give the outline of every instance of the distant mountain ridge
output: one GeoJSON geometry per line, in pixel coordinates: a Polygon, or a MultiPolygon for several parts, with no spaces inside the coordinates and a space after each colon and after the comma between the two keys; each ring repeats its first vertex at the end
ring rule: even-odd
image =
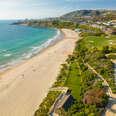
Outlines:
{"type": "Polygon", "coordinates": [[[98,18],[98,16],[101,20],[104,16],[104,18],[109,18],[107,17],[112,18],[116,18],[116,10],[76,10],[78,11],[74,11],[66,14],[60,17],[60,19],[67,20],[81,19],[85,19],[85,18],[89,19],[98,18]]]}
{"type": "MultiPolygon", "coordinates": [[[[26,19],[24,21],[20,21],[12,23],[14,25],[19,24],[23,24],[36,26],[47,27],[52,27],[50,26],[54,27],[59,26],[59,24],[58,26],[59,22],[69,22],[71,26],[74,22],[75,24],[84,23],[94,23],[98,21],[104,22],[113,21],[111,20],[115,21],[114,20],[116,21],[116,10],[78,10],[76,11],[75,11],[65,14],[60,17],[54,17],[56,18],[52,17],[43,19],[33,20],[35,19],[30,20],[26,19]]],[[[66,23],[65,26],[67,26],[66,23]]]]}

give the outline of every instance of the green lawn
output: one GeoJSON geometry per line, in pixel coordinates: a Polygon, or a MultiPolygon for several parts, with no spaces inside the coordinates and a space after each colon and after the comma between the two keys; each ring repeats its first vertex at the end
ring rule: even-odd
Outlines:
{"type": "Polygon", "coordinates": [[[71,67],[70,65],[71,71],[70,69],[69,75],[65,83],[65,86],[70,88],[72,91],[71,93],[74,98],[77,99],[79,96],[80,98],[80,77],[79,73],[80,75],[79,71],[78,66],[76,62],[71,63],[71,67]]]}
{"type": "Polygon", "coordinates": [[[116,36],[106,37],[94,37],[96,36],[92,37],[93,36],[89,37],[86,37],[84,40],[84,44],[85,42],[86,46],[92,46],[100,48],[106,45],[112,46],[116,46],[116,36]]]}

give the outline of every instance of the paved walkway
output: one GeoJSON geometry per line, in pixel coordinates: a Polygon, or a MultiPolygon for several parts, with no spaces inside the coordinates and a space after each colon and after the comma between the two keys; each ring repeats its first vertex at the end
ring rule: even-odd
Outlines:
{"type": "Polygon", "coordinates": [[[114,64],[114,75],[115,87],[116,85],[116,60],[111,60],[114,64]]]}
{"type": "MultiPolygon", "coordinates": [[[[88,63],[85,64],[88,66],[89,69],[91,69],[101,80],[103,80],[103,84],[105,86],[107,94],[109,97],[108,103],[103,114],[102,114],[102,116],[116,116],[116,94],[113,94],[111,88],[109,87],[109,85],[107,82],[100,74],[96,72],[96,70],[92,68],[88,63]]],[[[116,69],[115,70],[116,71],[116,69]]],[[[116,68],[116,67],[115,67],[116,68]]],[[[115,72],[116,73],[116,72],[115,72]]],[[[116,75],[116,74],[115,75],[116,75]]]]}
{"type": "Polygon", "coordinates": [[[87,63],[86,64],[90,70],[92,70],[98,77],[99,78],[102,80],[103,80],[103,86],[107,87],[106,88],[106,91],[109,96],[113,95],[112,94],[112,91],[110,87],[109,86],[109,85],[106,80],[101,76],[103,75],[101,75],[97,72],[96,71],[96,70],[87,63]]]}

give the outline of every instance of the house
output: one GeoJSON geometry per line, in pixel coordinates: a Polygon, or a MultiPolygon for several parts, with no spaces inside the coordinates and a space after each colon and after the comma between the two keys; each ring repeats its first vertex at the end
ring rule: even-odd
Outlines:
{"type": "Polygon", "coordinates": [[[71,106],[72,105],[74,100],[72,96],[73,95],[64,95],[64,96],[61,100],[56,109],[56,113],[58,109],[62,108],[66,111],[68,111],[68,110],[71,106]]]}
{"type": "Polygon", "coordinates": [[[96,24],[91,24],[93,25],[89,25],[95,28],[102,29],[100,30],[105,30],[107,28],[104,26],[96,24]]]}
{"type": "Polygon", "coordinates": [[[70,95],[71,90],[68,89],[66,92],[61,93],[51,108],[49,114],[50,116],[54,116],[54,115],[58,114],[59,109],[63,109],[64,111],[68,111],[68,110],[74,102],[74,97],[73,99],[72,95],[70,95]]]}
{"type": "Polygon", "coordinates": [[[116,27],[116,24],[114,24],[113,27],[116,27]]]}
{"type": "Polygon", "coordinates": [[[87,22],[93,24],[95,22],[93,21],[89,21],[87,22]]]}
{"type": "Polygon", "coordinates": [[[116,35],[116,29],[109,28],[106,30],[106,34],[112,35],[116,35]]]}
{"type": "Polygon", "coordinates": [[[75,32],[81,32],[81,30],[79,29],[75,29],[75,32]]]}
{"type": "Polygon", "coordinates": [[[98,24],[102,24],[102,22],[98,22],[100,21],[96,22],[98,24]]]}

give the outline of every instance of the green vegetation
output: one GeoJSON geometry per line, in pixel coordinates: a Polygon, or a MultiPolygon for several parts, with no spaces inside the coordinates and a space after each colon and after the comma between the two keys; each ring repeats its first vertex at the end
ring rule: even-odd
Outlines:
{"type": "MultiPolygon", "coordinates": [[[[107,103],[107,97],[105,93],[104,89],[102,85],[102,81],[98,79],[97,75],[95,75],[92,71],[88,70],[88,68],[83,61],[83,60],[85,53],[83,52],[87,50],[82,49],[82,51],[79,49],[78,51],[78,46],[80,49],[79,43],[83,40],[80,40],[77,44],[76,48],[72,56],[70,55],[68,59],[67,60],[69,67],[70,68],[66,68],[69,70],[69,73],[67,73],[67,77],[62,78],[60,78],[60,82],[63,82],[65,87],[66,86],[68,87],[72,90],[71,95],[75,98],[75,102],[70,109],[66,113],[66,115],[67,116],[77,116],[75,115],[82,116],[87,116],[91,115],[96,116],[100,116],[101,112],[103,111],[105,106],[107,103]],[[91,98],[91,96],[88,96],[84,93],[88,93],[90,92],[94,94],[91,98]],[[87,104],[83,102],[85,100],[89,103],[87,104]],[[98,91],[96,93],[92,92],[94,91],[98,91]],[[66,81],[64,81],[64,78],[65,78],[66,81]],[[99,93],[103,93],[101,94],[99,94],[99,93]],[[88,97],[88,99],[85,98],[88,97]]],[[[65,113],[63,112],[59,114],[62,116],[64,116],[65,113]]]]}
{"type": "MultiPolygon", "coordinates": [[[[105,37],[101,31],[101,30],[83,25],[79,25],[79,28],[96,32],[92,35],[88,35],[88,34],[82,39],[77,42],[76,45],[75,49],[72,55],[69,55],[67,60],[65,64],[62,64],[62,67],[60,72],[55,83],[54,83],[52,87],[68,87],[71,91],[72,89],[71,94],[74,99],[74,104],[70,107],[68,111],[64,111],[62,108],[58,110],[60,116],[100,116],[106,105],[108,100],[106,93],[102,84],[103,82],[93,71],[88,68],[87,64],[88,64],[96,70],[108,83],[112,90],[112,92],[116,93],[114,78],[114,74],[113,76],[114,71],[113,67],[114,65],[111,60],[116,58],[116,56],[111,54],[112,53],[116,53],[116,48],[115,44],[116,40],[116,36],[105,37]]],[[[35,114],[35,116],[48,116],[48,112],[60,93],[61,92],[50,92],[44,100],[39,109],[35,114]]],[[[44,26],[62,28],[69,28],[74,29],[78,26],[77,25],[69,22],[63,22],[55,21],[57,22],[51,21],[53,22],[39,23],[38,26],[44,26]]],[[[85,32],[80,33],[85,36],[85,32]]]]}
{"type": "Polygon", "coordinates": [[[88,68],[78,56],[77,58],[77,54],[76,52],[75,54],[76,50],[72,56],[70,55],[68,59],[67,60],[69,66],[68,70],[70,71],[67,73],[67,77],[65,77],[65,81],[66,80],[64,83],[64,77],[60,78],[60,82],[63,82],[65,86],[72,90],[71,95],[74,97],[75,101],[71,108],[66,112],[62,110],[62,112],[60,112],[60,116],[77,116],[90,116],[88,115],[100,116],[100,114],[104,109],[105,106],[107,102],[107,97],[105,93],[105,92],[102,93],[102,96],[100,96],[98,101],[94,99],[96,99],[96,96],[98,100],[98,94],[100,90],[104,91],[103,85],[102,87],[102,81],[100,81],[97,77],[92,71],[88,70],[88,68]],[[90,100],[91,104],[85,104],[83,101],[83,100],[86,96],[85,93],[89,91],[91,90],[95,91],[98,90],[97,94],[94,93],[95,98],[92,97],[91,99],[89,98],[88,97],[87,101],[90,100]]]}
{"type": "Polygon", "coordinates": [[[76,23],[68,22],[55,20],[53,21],[27,21],[23,23],[26,24],[30,26],[35,26],[46,27],[59,28],[59,29],[62,28],[68,28],[74,30],[76,27],[77,29],[78,24],[76,23]]]}
{"type": "Polygon", "coordinates": [[[84,28],[84,30],[93,31],[97,33],[97,32],[101,32],[101,30],[97,28],[90,26],[82,24],[81,24],[77,27],[83,30],[84,28]]]}
{"type": "MultiPolygon", "coordinates": [[[[114,36],[106,37],[105,33],[101,30],[97,28],[95,28],[91,26],[86,25],[86,23],[89,24],[89,22],[93,23],[97,21],[107,21],[116,19],[116,11],[107,10],[81,10],[73,12],[72,12],[58,18],[51,20],[26,20],[23,22],[19,22],[19,24],[25,24],[30,26],[49,27],[61,29],[62,28],[66,28],[74,30],[78,27],[81,31],[80,36],[84,38],[80,40],[76,43],[76,45],[75,49],[73,53],[73,54],[68,56],[68,59],[67,59],[65,64],[62,64],[62,67],[59,74],[58,74],[56,82],[54,83],[52,87],[67,87],[71,90],[71,94],[74,99],[75,100],[73,105],[66,111],[62,108],[58,110],[59,114],[59,116],[100,116],[106,105],[108,100],[108,96],[107,96],[103,86],[102,84],[103,82],[93,71],[88,68],[87,64],[88,64],[96,70],[108,83],[111,88],[113,93],[116,93],[116,91],[114,79],[114,71],[113,67],[114,65],[111,60],[112,59],[116,59],[116,55],[110,54],[112,53],[116,53],[116,36],[114,36]],[[85,24],[80,24],[78,23],[85,20],[85,24]]],[[[43,101],[40,106],[38,110],[36,111],[35,116],[48,116],[51,107],[54,103],[61,92],[55,91],[50,91],[47,96],[43,101]]]]}
{"type": "MultiPolygon", "coordinates": [[[[71,54],[67,60],[69,67],[69,73],[67,73],[67,78],[66,75],[64,80],[64,78],[60,78],[60,82],[63,82],[65,87],[66,86],[68,87],[72,90],[71,95],[75,98],[75,102],[65,115],[70,116],[77,116],[75,115],[82,116],[92,116],[90,115],[96,116],[100,116],[101,112],[103,111],[105,106],[107,103],[107,97],[105,93],[104,92],[104,88],[102,85],[102,81],[97,78],[97,74],[96,76],[92,71],[88,70],[88,68],[85,64],[85,63],[89,63],[94,69],[106,79],[112,89],[112,90],[114,93],[116,92],[114,82],[114,77],[113,72],[114,74],[113,63],[111,62],[111,58],[113,57],[114,59],[114,56],[108,58],[107,59],[106,54],[113,53],[111,52],[116,52],[116,48],[115,45],[109,45],[110,43],[110,41],[114,41],[116,40],[114,36],[108,37],[110,38],[104,37],[97,37],[93,36],[91,37],[87,37],[81,40],[76,43],[76,47],[74,52],[72,56],[71,54]],[[84,104],[84,100],[89,104],[84,104]]],[[[64,116],[63,113],[60,115],[64,116]]],[[[57,80],[56,84],[58,82],[57,80]]]]}
{"type": "Polygon", "coordinates": [[[116,36],[105,37],[101,37],[91,36],[92,37],[88,36],[90,37],[85,37],[83,41],[83,42],[87,48],[87,46],[93,47],[91,46],[96,47],[99,49],[102,49],[104,45],[105,46],[109,46],[110,51],[113,52],[113,51],[116,52],[116,48],[115,44],[111,44],[111,42],[114,43],[116,42],[116,36]]]}
{"type": "Polygon", "coordinates": [[[103,32],[99,29],[94,27],[82,24],[81,24],[77,27],[83,31],[80,33],[81,38],[82,37],[93,36],[105,36],[104,32],[103,32]]]}
{"type": "Polygon", "coordinates": [[[49,114],[48,114],[51,107],[54,103],[57,98],[60,94],[60,92],[52,91],[50,91],[45,99],[44,99],[39,108],[40,109],[36,111],[34,116],[49,116],[49,114]]]}
{"type": "MultiPolygon", "coordinates": [[[[71,68],[72,66],[74,67],[70,69],[73,71],[76,70],[75,68],[77,68],[77,76],[76,73],[69,73],[71,74],[71,75],[67,77],[67,79],[66,84],[68,80],[68,82],[67,86],[69,85],[73,85],[68,87],[73,90],[71,93],[74,98],[75,98],[75,102],[72,106],[67,113],[67,116],[87,116],[91,115],[96,116],[100,116],[100,115],[104,108],[107,102],[107,97],[105,93],[104,92],[100,98],[100,102],[96,100],[96,99],[92,97],[91,99],[90,96],[87,100],[87,101],[90,100],[90,104],[87,104],[82,101],[87,97],[85,94],[87,92],[88,92],[92,90],[94,91],[99,90],[97,91],[102,90],[104,91],[104,89],[102,85],[102,81],[100,81],[94,73],[88,69],[88,68],[84,63],[81,57],[83,56],[80,56],[79,58],[79,51],[78,53],[76,48],[72,56],[74,61],[73,62],[71,58],[69,58],[71,63],[70,64],[71,68]],[[75,80],[76,77],[79,80],[75,80]],[[77,81],[79,82],[75,82],[75,81],[77,81]],[[76,83],[78,84],[76,85],[75,83],[76,83]],[[77,66],[78,63],[78,68],[77,66]],[[75,55],[75,59],[74,57],[75,55]]],[[[94,93],[95,98],[99,92],[98,91],[97,94],[94,93]]]]}
{"type": "Polygon", "coordinates": [[[64,85],[64,86],[68,87],[73,91],[71,93],[72,95],[75,99],[79,97],[80,97],[80,90],[81,92],[80,87],[80,74],[78,66],[78,62],[77,64],[74,60],[70,65],[69,69],[69,73],[64,85]]]}
{"type": "Polygon", "coordinates": [[[68,75],[69,75],[69,66],[66,64],[62,64],[62,67],[60,72],[57,78],[57,80],[53,85],[53,87],[63,87],[68,75]]]}
{"type": "Polygon", "coordinates": [[[116,10],[76,10],[78,11],[74,11],[66,14],[60,17],[60,19],[74,22],[77,21],[88,21],[86,20],[93,21],[106,21],[115,20],[116,18],[116,10]]]}
{"type": "Polygon", "coordinates": [[[116,55],[110,54],[112,55],[108,55],[108,58],[111,59],[116,59],[116,55]]]}
{"type": "Polygon", "coordinates": [[[104,79],[106,79],[110,86],[113,92],[116,93],[114,78],[113,72],[114,73],[113,65],[112,61],[108,58],[107,59],[106,54],[113,52],[111,51],[116,51],[112,49],[116,46],[112,46],[114,45],[107,46],[109,42],[109,40],[114,40],[114,37],[108,38],[88,37],[84,39],[79,41],[77,46],[76,49],[77,51],[81,51],[79,53],[79,57],[82,56],[81,59],[85,60],[83,61],[89,63],[96,71],[104,77],[104,79]]]}
{"type": "MultiPolygon", "coordinates": [[[[116,92],[114,82],[114,78],[113,71],[114,73],[113,64],[111,61],[112,57],[115,58],[112,55],[108,57],[106,57],[106,54],[109,54],[116,51],[115,46],[113,45],[108,46],[110,41],[114,41],[115,39],[115,37],[113,36],[108,38],[106,37],[97,37],[93,36],[91,37],[87,37],[78,41],[76,44],[75,50],[74,51],[72,55],[69,55],[68,59],[65,61],[67,62],[66,64],[62,64],[62,67],[60,72],[57,78],[57,80],[54,84],[53,87],[67,87],[72,90],[71,93],[71,94],[75,100],[74,104],[70,107],[68,111],[64,111],[64,109],[60,109],[59,112],[60,112],[59,115],[62,116],[100,116],[106,105],[108,100],[107,101],[108,98],[105,92],[104,88],[102,84],[102,81],[92,70],[88,69],[87,65],[85,64],[87,63],[95,69],[98,73],[102,75],[104,79],[108,82],[111,88],[114,93],[116,92]]],[[[48,98],[46,99],[50,99],[54,96],[50,95],[46,97],[48,98]]],[[[50,106],[48,105],[47,109],[50,109],[50,106]]],[[[41,106],[39,110],[40,112],[41,110],[41,106]]],[[[44,99],[44,101],[42,104],[46,101],[44,99]]],[[[38,116],[40,115],[35,115],[38,116]]]]}
{"type": "MultiPolygon", "coordinates": [[[[105,93],[104,89],[102,85],[102,81],[98,79],[97,75],[96,75],[90,70],[88,68],[84,63],[82,59],[83,57],[84,56],[79,54],[82,53],[83,52],[79,50],[78,52],[77,50],[77,46],[73,54],[69,56],[67,60],[67,64],[63,64],[59,75],[58,76],[56,83],[52,86],[54,87],[58,87],[65,86],[72,90],[71,93],[71,94],[75,100],[74,104],[71,107],[68,111],[69,112],[66,112],[62,109],[60,109],[60,116],[87,116],[91,115],[96,116],[100,116],[101,112],[103,111],[105,106],[107,102],[107,97],[105,93]],[[92,96],[91,98],[91,94],[95,94],[92,96]],[[97,91],[96,93],[92,91],[97,91]],[[90,95],[88,94],[86,93],[90,93],[90,95]],[[98,93],[102,93],[98,95],[98,93]]],[[[47,116],[48,111],[49,111],[51,104],[53,104],[52,100],[51,100],[52,98],[54,102],[56,98],[55,93],[53,95],[49,94],[40,106],[39,110],[37,111],[35,116],[47,116]],[[46,100],[50,102],[47,102],[47,106],[46,104],[46,100]],[[50,105],[48,105],[49,103],[50,105]]],[[[77,44],[78,46],[78,41],[77,44]]],[[[80,44],[80,41],[79,42],[80,44]]]]}

